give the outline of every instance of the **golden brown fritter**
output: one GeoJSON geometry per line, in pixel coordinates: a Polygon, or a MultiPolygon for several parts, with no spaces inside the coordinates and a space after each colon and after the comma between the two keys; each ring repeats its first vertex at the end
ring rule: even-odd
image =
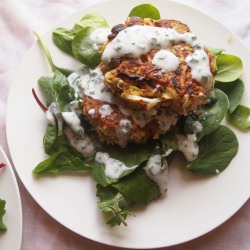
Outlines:
{"type": "Polygon", "coordinates": [[[175,114],[167,112],[157,116],[149,116],[146,118],[143,116],[146,114],[138,113],[139,117],[135,118],[135,112],[132,116],[123,114],[118,106],[118,105],[100,100],[97,100],[87,96],[85,96],[82,103],[83,110],[83,114],[88,121],[92,126],[92,127],[98,134],[100,140],[112,144],[118,144],[122,147],[124,147],[129,143],[144,143],[150,139],[155,139],[159,138],[160,134],[163,134],[167,131],[174,125],[175,125],[179,117],[175,114]],[[104,114],[101,110],[106,108],[107,106],[112,112],[104,114]]]}
{"type": "MultiPolygon", "coordinates": [[[[83,114],[97,133],[101,141],[105,141],[112,144],[118,144],[123,147],[130,143],[143,143],[151,139],[157,139],[160,135],[165,133],[171,129],[176,123],[181,115],[186,115],[191,112],[198,114],[200,106],[206,102],[213,87],[214,81],[214,73],[216,69],[216,63],[215,59],[206,48],[202,49],[208,63],[207,67],[212,78],[210,85],[202,84],[193,78],[191,66],[187,62],[187,58],[195,53],[197,48],[190,46],[191,42],[180,41],[171,43],[167,48],[154,47],[137,57],[121,54],[119,57],[113,57],[108,60],[103,60],[99,66],[104,76],[104,83],[114,95],[114,102],[112,103],[101,100],[97,100],[85,95],[83,99],[83,114]],[[156,54],[161,50],[168,51],[177,61],[177,68],[174,70],[165,71],[154,63],[152,62],[156,54]]],[[[101,52],[103,54],[108,45],[113,41],[122,30],[135,25],[150,26],[174,30],[181,34],[192,34],[187,25],[175,20],[169,20],[163,19],[158,21],[147,18],[143,19],[137,17],[127,18],[126,23],[114,26],[106,44],[102,47],[101,52]]]]}
{"type": "MultiPolygon", "coordinates": [[[[195,50],[192,46],[185,42],[179,42],[166,49],[175,55],[179,60],[179,66],[175,71],[165,72],[159,67],[152,63],[154,56],[160,49],[153,49],[138,58],[131,58],[124,56],[118,58],[114,58],[106,65],[102,62],[100,66],[105,76],[105,82],[110,88],[113,93],[118,93],[130,108],[144,111],[152,114],[156,113],[159,107],[164,107],[175,112],[180,115],[186,115],[190,112],[197,110],[206,102],[214,84],[214,80],[212,78],[212,86],[208,87],[192,78],[191,69],[187,64],[185,60],[187,56],[193,54],[195,50]]],[[[103,52],[106,47],[117,35],[121,31],[127,27],[135,25],[145,25],[166,28],[172,28],[180,33],[191,32],[187,25],[175,20],[168,20],[164,19],[156,21],[148,18],[144,19],[133,17],[127,19],[124,25],[117,25],[112,29],[112,33],[109,37],[109,41],[103,48],[103,52]]],[[[211,74],[214,74],[216,67],[215,57],[211,55],[206,48],[204,50],[208,56],[211,74]]]]}

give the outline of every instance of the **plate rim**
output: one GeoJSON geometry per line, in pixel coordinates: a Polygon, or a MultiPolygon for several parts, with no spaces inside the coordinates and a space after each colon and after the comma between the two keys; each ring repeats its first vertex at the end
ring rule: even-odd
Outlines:
{"type": "MultiPolygon", "coordinates": [[[[186,7],[203,14],[207,16],[208,18],[220,23],[220,25],[224,27],[224,29],[225,29],[233,34],[237,37],[238,37],[238,42],[242,42],[240,44],[246,48],[245,44],[242,41],[236,33],[235,33],[227,27],[217,19],[211,16],[197,8],[184,3],[180,1],[169,0],[163,1],[167,3],[169,2],[180,5],[186,7]]],[[[174,245],[183,243],[192,240],[213,230],[222,224],[229,219],[246,203],[250,196],[249,192],[249,196],[241,206],[236,210],[234,214],[233,214],[225,220],[215,226],[215,227],[208,231],[200,234],[200,235],[194,237],[194,238],[179,242],[179,243],[174,244],[174,245]]],[[[74,14],[74,12],[61,19],[58,23],[57,23],[50,27],[44,34],[46,36],[50,32],[51,32],[52,28],[56,26],[63,21],[64,21],[74,14]]],[[[100,3],[100,1],[92,1],[94,2],[87,1],[87,5],[76,11],[78,12],[82,11],[90,6],[93,6],[100,3]]],[[[72,231],[82,236],[103,244],[107,244],[107,243],[90,238],[82,235],[75,231],[70,228],[68,228],[72,231]]],[[[8,122],[8,117],[9,97],[8,99],[6,121],[6,125],[8,122]]],[[[13,91],[14,87],[15,84],[11,85],[10,96],[13,91]]],[[[7,139],[9,143],[9,138],[8,134],[11,132],[7,130],[8,126],[6,126],[7,132],[7,139]]],[[[64,224],[52,216],[53,218],[54,219],[67,228],[64,224]]],[[[36,40],[28,52],[37,44],[36,40]]],[[[48,211],[42,206],[43,205],[38,202],[39,206],[41,206],[47,213],[48,211]]],[[[36,201],[37,203],[37,200],[27,188],[28,191],[31,195],[36,201]]],[[[113,2],[113,0],[105,0],[101,2],[113,2]]],[[[148,3],[157,2],[153,0],[153,1],[149,0],[148,3]]],[[[10,153],[12,156],[12,151],[10,147],[10,153]]],[[[119,247],[121,245],[114,245],[116,244],[110,246],[117,246],[119,247]]],[[[130,247],[127,248],[137,248],[134,246],[130,247]]],[[[158,247],[165,247],[163,246],[155,246],[158,247]]],[[[28,53],[24,56],[24,58],[26,57],[28,53]]],[[[23,182],[22,178],[20,177],[21,181],[23,182]]],[[[16,80],[15,78],[13,82],[17,81],[16,80]]],[[[17,171],[17,172],[19,176],[19,172],[17,171]]],[[[141,2],[145,2],[143,1],[138,1],[141,2]]],[[[172,245],[167,245],[170,246],[174,246],[172,245]]],[[[22,64],[24,60],[23,60],[21,64],[22,64]]],[[[14,158],[13,161],[14,163],[14,158]]]]}
{"type": "MultiPolygon", "coordinates": [[[[19,233],[17,237],[19,238],[14,240],[18,242],[17,243],[18,249],[21,249],[22,242],[23,226],[23,222],[22,203],[19,186],[17,181],[15,173],[13,167],[2,146],[0,144],[0,157],[1,155],[4,160],[5,165],[6,164],[4,171],[8,171],[12,179],[12,184],[15,191],[16,197],[16,202],[18,206],[18,212],[20,216],[18,217],[19,219],[19,227],[18,231],[19,233]]],[[[4,200],[6,200],[6,204],[8,202],[8,198],[4,196],[4,200]]],[[[8,232],[8,228],[6,232],[7,234],[8,232]]],[[[7,224],[7,228],[9,227],[7,224]]],[[[6,214],[8,211],[7,209],[6,214]]],[[[17,226],[16,224],[15,227],[17,226]]],[[[12,235],[11,238],[13,237],[12,235]]],[[[3,198],[2,196],[1,198],[3,198]]]]}

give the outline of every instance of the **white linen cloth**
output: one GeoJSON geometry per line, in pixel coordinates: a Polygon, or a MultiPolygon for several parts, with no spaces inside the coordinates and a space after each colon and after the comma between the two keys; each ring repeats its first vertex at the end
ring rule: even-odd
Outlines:
{"type": "MultiPolygon", "coordinates": [[[[9,157],[5,128],[5,113],[7,101],[7,97],[12,83],[13,78],[22,59],[35,40],[33,30],[37,30],[41,34],[58,21],[65,16],[84,6],[88,0],[0,0],[0,110],[0,142],[9,157]]],[[[61,225],[42,210],[28,193],[17,176],[21,195],[23,211],[23,233],[22,250],[71,250],[122,249],[103,245],[89,240],[77,235],[61,225]]],[[[199,238],[183,244],[164,249],[173,250],[191,249],[194,250],[206,250],[210,249],[221,250],[245,250],[250,249],[250,201],[248,201],[233,217],[213,231],[199,238]]],[[[195,7],[216,18],[233,31],[243,40],[246,46],[250,49],[250,0],[183,0],[180,1],[195,7]]]]}

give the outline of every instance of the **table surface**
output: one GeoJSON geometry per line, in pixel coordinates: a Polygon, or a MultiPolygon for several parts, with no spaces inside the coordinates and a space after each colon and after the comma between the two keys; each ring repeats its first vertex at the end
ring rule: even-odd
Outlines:
{"type": "MultiPolygon", "coordinates": [[[[25,54],[34,42],[33,30],[37,30],[41,33],[45,32],[51,26],[67,15],[86,5],[90,1],[82,0],[0,0],[0,30],[1,34],[0,45],[0,143],[10,159],[6,136],[6,122],[5,124],[7,98],[15,73],[25,54]]],[[[72,249],[76,250],[81,249],[118,249],[123,249],[104,245],[91,241],[72,232],[60,224],[48,215],[35,201],[29,194],[22,183],[17,176],[18,183],[21,195],[23,214],[23,227],[22,250],[34,249],[39,250],[51,250],[58,249],[63,250],[72,249]]],[[[220,250],[225,249],[229,250],[242,249],[250,249],[250,200],[231,218],[222,225],[211,232],[207,234],[189,242],[167,248],[164,248],[170,250],[191,249],[195,250],[216,249],[220,250]]],[[[250,0],[184,0],[182,1],[203,11],[222,22],[242,39],[246,46],[250,49],[250,0]]]]}

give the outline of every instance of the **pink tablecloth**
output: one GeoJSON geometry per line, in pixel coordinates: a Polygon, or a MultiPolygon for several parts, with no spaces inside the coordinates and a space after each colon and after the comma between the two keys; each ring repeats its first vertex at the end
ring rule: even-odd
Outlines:
{"type": "MultiPolygon", "coordinates": [[[[34,41],[33,30],[39,30],[39,34],[45,32],[48,28],[66,15],[82,7],[86,4],[86,0],[0,0],[0,109],[0,143],[3,147],[9,156],[5,130],[5,113],[8,94],[16,71],[23,57],[34,41]]],[[[58,249],[62,250],[95,249],[118,249],[96,243],[77,235],[61,225],[40,208],[26,190],[17,175],[21,195],[23,212],[23,233],[22,250],[53,250],[58,249]]],[[[216,249],[221,250],[250,249],[250,201],[248,201],[234,216],[222,225],[213,231],[201,237],[190,242],[168,248],[172,250],[189,249],[195,250],[216,249]]],[[[250,50],[250,0],[182,0],[186,3],[201,9],[222,22],[240,36],[250,50]]]]}

